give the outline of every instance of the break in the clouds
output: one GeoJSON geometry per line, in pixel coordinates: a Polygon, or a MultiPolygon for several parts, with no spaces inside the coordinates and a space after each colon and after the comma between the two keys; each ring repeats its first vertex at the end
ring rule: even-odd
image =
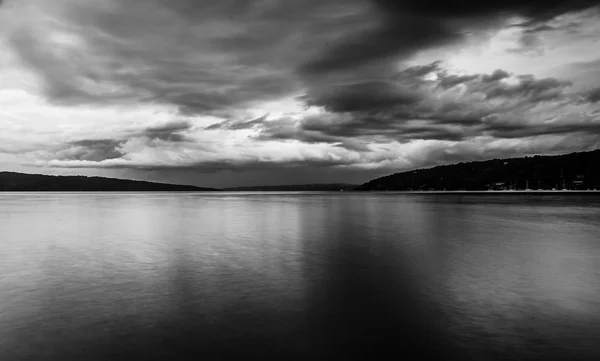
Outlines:
{"type": "Polygon", "coordinates": [[[600,137],[600,5],[598,1],[508,1],[488,3],[478,1],[298,0],[206,0],[5,0],[0,2],[0,159],[1,168],[64,173],[101,173],[218,186],[244,183],[329,182],[361,182],[383,173],[452,162],[546,153],[560,153],[597,148],[600,137]]]}

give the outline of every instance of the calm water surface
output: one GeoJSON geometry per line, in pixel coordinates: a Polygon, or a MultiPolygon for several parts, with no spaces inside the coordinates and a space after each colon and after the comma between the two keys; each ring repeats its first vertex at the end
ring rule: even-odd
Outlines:
{"type": "Polygon", "coordinates": [[[353,193],[210,193],[202,194],[100,193],[0,193],[0,360],[161,360],[222,359],[234,356],[268,359],[335,359],[348,356],[395,357],[475,360],[600,359],[600,197],[591,195],[512,195],[353,193]]]}

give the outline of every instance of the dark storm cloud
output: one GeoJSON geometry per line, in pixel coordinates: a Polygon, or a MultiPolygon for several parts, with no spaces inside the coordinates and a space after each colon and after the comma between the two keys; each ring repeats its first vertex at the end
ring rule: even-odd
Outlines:
{"type": "Polygon", "coordinates": [[[311,97],[305,96],[300,99],[305,101],[307,106],[322,106],[327,110],[333,112],[349,112],[363,110],[378,110],[385,109],[391,106],[402,104],[411,104],[420,100],[420,96],[412,91],[403,89],[396,84],[386,81],[365,81],[365,82],[329,87],[323,87],[312,92],[311,97]]]}
{"type": "Polygon", "coordinates": [[[533,102],[556,100],[565,97],[564,90],[572,85],[572,82],[568,81],[559,80],[555,78],[549,78],[537,79],[531,75],[522,75],[517,77],[519,82],[514,85],[507,84],[497,85],[486,93],[486,99],[492,99],[500,97],[507,98],[512,98],[519,97],[527,100],[533,102]]]}
{"type": "Polygon", "coordinates": [[[207,130],[215,130],[220,129],[237,130],[250,129],[256,126],[263,124],[268,115],[266,114],[262,116],[248,121],[243,122],[227,121],[222,122],[213,124],[205,128],[207,130]]]}
{"type": "MultiPolygon", "coordinates": [[[[402,60],[420,50],[461,41],[469,31],[498,26],[497,19],[513,14],[538,22],[563,13],[596,5],[597,1],[507,1],[492,4],[478,1],[398,1],[376,0],[329,1],[213,0],[200,1],[186,0],[107,0],[103,2],[66,1],[57,3],[36,1],[45,16],[32,25],[24,25],[11,35],[11,40],[22,61],[42,77],[47,95],[54,102],[70,104],[142,101],[176,105],[182,112],[193,114],[223,112],[255,102],[280,98],[299,90],[304,85],[313,89],[322,86],[318,74],[355,69],[374,62],[380,65],[379,75],[388,72],[391,59],[402,60]],[[65,41],[52,36],[61,33],[73,36],[65,41]],[[293,74],[301,74],[303,85],[293,74]]],[[[335,109],[347,109],[359,93],[373,89],[373,83],[383,81],[360,78],[352,80],[355,89],[341,89],[342,94],[335,95],[335,84],[328,96],[336,102],[335,109]]],[[[381,86],[375,89],[384,105],[394,90],[381,86]]],[[[365,100],[365,106],[378,107],[376,98],[365,100]]]]}
{"type": "Polygon", "coordinates": [[[431,140],[446,140],[457,141],[465,139],[470,131],[466,129],[438,124],[430,121],[392,122],[377,116],[367,116],[361,117],[329,117],[325,120],[318,116],[312,116],[293,123],[285,122],[273,122],[263,128],[257,138],[264,141],[269,140],[290,140],[308,143],[326,143],[352,151],[367,152],[372,152],[370,145],[387,143],[393,141],[404,143],[414,139],[431,140]]]}
{"type": "Polygon", "coordinates": [[[595,103],[600,102],[600,87],[588,91],[586,95],[586,100],[592,103],[595,103]]]}
{"type": "Polygon", "coordinates": [[[372,0],[387,11],[396,12],[408,12],[444,18],[468,18],[487,15],[497,13],[510,15],[510,14],[523,16],[531,20],[539,21],[548,19],[567,12],[579,10],[598,5],[598,0],[576,0],[572,1],[558,0],[548,0],[544,1],[534,0],[527,0],[523,1],[515,0],[507,0],[499,2],[484,2],[477,0],[453,0],[441,2],[433,0],[419,0],[405,1],[383,0],[372,0]]]}
{"type": "MultiPolygon", "coordinates": [[[[450,90],[459,85],[465,85],[467,93],[483,95],[486,100],[501,98],[534,104],[539,102],[557,100],[565,97],[565,91],[573,83],[553,78],[536,79],[533,75],[520,75],[515,77],[516,83],[501,82],[511,76],[508,72],[499,69],[490,74],[477,74],[459,75],[449,74],[441,67],[439,61],[425,66],[411,67],[390,76],[392,80],[340,85],[313,90],[302,98],[308,106],[318,106],[335,113],[379,113],[378,122],[392,114],[397,121],[403,118],[430,119],[458,119],[454,113],[459,110],[472,107],[458,100],[449,103],[440,101],[426,103],[435,89],[450,90]],[[436,79],[426,78],[431,75],[435,75],[436,79]],[[433,107],[440,107],[436,111],[433,107]]],[[[466,122],[472,122],[473,115],[470,110],[466,118],[466,122]]],[[[363,122],[364,117],[357,117],[359,122],[363,122]]]]}
{"type": "MultiPolygon", "coordinates": [[[[201,113],[222,112],[258,101],[277,99],[297,88],[288,65],[294,57],[286,41],[295,34],[292,27],[304,25],[290,19],[291,15],[283,9],[298,10],[299,4],[283,5],[264,0],[254,2],[240,1],[136,0],[124,1],[108,0],[102,3],[70,1],[58,3],[40,1],[38,5],[45,16],[15,30],[9,38],[24,64],[38,73],[43,80],[47,97],[54,102],[64,104],[97,104],[135,102],[141,101],[176,105],[183,113],[201,113]],[[281,28],[289,20],[290,27],[280,32],[281,28]]],[[[309,23],[314,13],[305,11],[297,11],[309,23]]]]}
{"type": "MultiPolygon", "coordinates": [[[[482,118],[495,112],[504,112],[520,106],[532,107],[539,103],[562,100],[567,98],[566,92],[573,83],[555,78],[537,78],[531,75],[520,75],[513,77],[510,82],[502,81],[512,76],[508,72],[499,69],[489,74],[470,74],[462,75],[450,74],[437,62],[425,65],[414,66],[390,75],[388,80],[323,86],[311,90],[302,98],[308,106],[317,106],[334,113],[351,113],[356,114],[342,123],[326,124],[328,134],[348,136],[368,135],[377,132],[398,130],[401,123],[411,119],[421,119],[434,121],[441,124],[477,125],[482,118]],[[453,100],[435,99],[431,94],[453,90],[460,85],[466,92],[453,100]],[[511,104],[492,105],[494,100],[511,102],[511,104]],[[465,100],[469,96],[477,96],[476,99],[465,100]],[[488,103],[482,102],[481,96],[488,103]]],[[[451,137],[458,137],[457,133],[452,133],[451,137]]],[[[436,134],[428,133],[431,137],[436,134]]],[[[445,130],[442,134],[448,134],[445,130]]]]}
{"type": "Polygon", "coordinates": [[[486,83],[493,82],[495,82],[509,77],[510,75],[509,73],[503,70],[499,69],[498,69],[493,72],[493,73],[489,75],[485,74],[482,77],[482,81],[486,83]]]}
{"type": "Polygon", "coordinates": [[[347,36],[347,40],[342,37],[336,44],[301,67],[301,72],[308,75],[325,73],[356,68],[374,61],[386,61],[393,57],[406,57],[413,54],[417,50],[449,43],[460,39],[461,35],[455,30],[442,23],[430,19],[391,17],[382,16],[382,22],[371,29],[347,36]]]}
{"type": "Polygon", "coordinates": [[[600,135],[600,124],[589,123],[591,124],[569,124],[547,125],[499,125],[491,127],[489,134],[497,138],[509,138],[513,139],[544,135],[558,135],[582,133],[589,134],[600,135]]]}
{"type": "Polygon", "coordinates": [[[92,139],[85,139],[69,143],[68,142],[66,149],[59,152],[59,156],[58,159],[65,160],[77,160],[98,162],[109,159],[116,159],[122,157],[123,153],[118,149],[124,142],[123,140],[101,139],[94,140],[92,139]]]}
{"type": "MultiPolygon", "coordinates": [[[[118,103],[140,101],[176,105],[182,112],[187,114],[216,112],[255,101],[272,99],[287,93],[295,87],[286,76],[270,73],[263,75],[253,72],[243,73],[233,65],[210,68],[210,61],[196,63],[192,60],[180,59],[160,59],[171,55],[159,53],[151,47],[162,47],[161,41],[169,41],[165,38],[146,42],[149,49],[140,49],[139,54],[135,54],[135,44],[106,44],[111,41],[102,38],[89,40],[97,52],[107,52],[102,57],[112,57],[105,60],[112,63],[95,64],[91,61],[87,65],[85,56],[72,58],[68,60],[50,50],[52,44],[44,43],[24,31],[13,36],[13,41],[17,43],[23,61],[42,75],[47,96],[53,101],[61,104],[108,103],[118,103]]],[[[176,49],[172,52],[186,51],[176,49]]],[[[94,56],[90,52],[86,56],[94,56]]]]}
{"type": "Polygon", "coordinates": [[[55,151],[56,155],[55,159],[63,161],[71,160],[78,161],[101,162],[107,160],[114,160],[121,159],[127,154],[123,147],[128,141],[134,140],[141,141],[148,147],[153,147],[156,140],[162,143],[178,143],[185,142],[189,140],[186,132],[192,128],[192,124],[186,121],[177,120],[157,125],[148,126],[138,129],[131,129],[118,137],[114,139],[83,139],[67,143],[61,146],[55,151]]]}
{"type": "Polygon", "coordinates": [[[310,143],[329,143],[349,150],[362,151],[371,151],[368,145],[393,141],[404,143],[415,139],[428,140],[442,140],[457,141],[464,140],[472,132],[466,129],[450,127],[428,121],[388,123],[377,119],[362,118],[332,123],[324,123],[320,125],[315,121],[304,121],[296,127],[286,128],[265,128],[258,139],[265,140],[295,140],[310,143]]]}
{"type": "MultiPolygon", "coordinates": [[[[460,75],[448,74],[447,71],[442,68],[438,65],[430,71],[435,72],[438,77],[438,86],[447,89],[452,88],[459,85],[468,83],[473,84],[475,83],[480,84],[480,87],[485,86],[490,86],[487,84],[494,83],[496,87],[499,85],[498,81],[511,77],[511,74],[501,69],[497,69],[490,74],[476,74],[460,75]]],[[[438,62],[433,64],[439,64],[438,62]]]]}
{"type": "Polygon", "coordinates": [[[597,0],[564,1],[558,0],[541,2],[533,0],[525,1],[511,0],[499,2],[487,2],[476,0],[465,1],[457,0],[441,2],[434,0],[411,0],[407,1],[385,0],[371,0],[379,11],[377,23],[367,30],[361,30],[339,39],[330,47],[302,67],[303,74],[316,74],[357,68],[374,61],[384,61],[390,58],[405,58],[421,50],[442,45],[448,45],[463,39],[468,32],[479,30],[498,25],[497,20],[512,15],[524,16],[526,24],[536,24],[562,14],[599,5],[597,0]]]}
{"type": "Polygon", "coordinates": [[[464,83],[473,80],[477,78],[477,75],[461,75],[463,76],[455,75],[450,75],[445,77],[440,81],[439,85],[443,88],[447,89],[464,83]]]}
{"type": "MultiPolygon", "coordinates": [[[[394,69],[398,62],[406,59],[420,51],[461,41],[471,32],[502,26],[501,21],[514,14],[525,19],[520,25],[525,30],[535,28],[537,32],[524,32],[516,52],[536,55],[543,52],[543,45],[537,33],[550,30],[547,22],[559,15],[598,5],[599,1],[551,1],[542,3],[537,1],[513,1],[494,3],[475,1],[371,1],[379,11],[375,17],[379,20],[370,28],[358,30],[338,39],[300,68],[307,85],[307,92],[303,99],[307,105],[321,107],[330,112],[349,115],[319,123],[312,118],[301,122],[291,131],[286,131],[285,136],[303,140],[309,132],[311,139],[318,138],[317,133],[331,137],[337,143],[341,138],[364,137],[373,142],[422,140],[461,141],[493,132],[481,120],[496,113],[511,113],[523,123],[527,122],[528,110],[543,104],[562,101],[570,104],[568,90],[573,83],[555,78],[536,78],[530,75],[513,76],[500,68],[490,74],[450,74],[443,69],[440,62],[411,67],[399,72],[394,69]],[[455,92],[455,96],[445,97],[444,91],[455,92]]],[[[539,134],[543,128],[521,132],[523,136],[539,134]]],[[[567,132],[568,128],[558,130],[553,128],[549,134],[567,132]]],[[[280,133],[266,131],[263,136],[280,136],[280,133]]],[[[510,136],[505,132],[497,131],[497,135],[510,136]]],[[[573,23],[559,26],[574,28],[573,23]]]]}
{"type": "Polygon", "coordinates": [[[498,139],[515,139],[549,135],[587,134],[586,135],[600,136],[600,123],[592,120],[588,120],[576,122],[564,121],[538,123],[528,122],[527,119],[520,119],[517,121],[505,121],[500,116],[492,115],[487,117],[479,128],[480,133],[491,136],[498,139]]]}
{"type": "Polygon", "coordinates": [[[588,120],[575,122],[568,119],[552,123],[538,124],[529,120],[532,114],[527,112],[537,107],[580,104],[582,98],[589,104],[597,99],[597,90],[585,94],[569,93],[571,82],[553,78],[537,78],[531,75],[512,76],[506,71],[499,69],[489,74],[476,74],[458,75],[450,74],[437,62],[428,65],[408,68],[392,76],[398,82],[370,82],[365,89],[355,84],[337,87],[334,98],[325,88],[325,96],[315,99],[305,96],[306,104],[324,107],[328,111],[320,115],[312,115],[296,121],[283,120],[263,125],[260,139],[283,139],[314,143],[329,143],[355,150],[355,144],[347,143],[348,139],[360,139],[369,143],[406,142],[413,140],[463,141],[478,136],[490,136],[498,138],[525,138],[534,136],[578,133],[597,134],[598,126],[588,120]],[[343,95],[349,95],[344,101],[343,95]]]}
{"type": "Polygon", "coordinates": [[[371,150],[367,141],[338,135],[329,135],[323,132],[316,130],[306,130],[293,127],[285,127],[276,126],[263,129],[259,135],[254,138],[261,141],[278,140],[292,140],[310,144],[325,143],[331,144],[337,147],[344,148],[348,150],[362,152],[367,152],[371,150]]]}
{"type": "Polygon", "coordinates": [[[426,95],[422,93],[420,88],[429,82],[423,78],[427,75],[441,70],[439,61],[429,64],[409,67],[399,72],[390,74],[388,80],[375,80],[329,85],[321,85],[310,88],[307,94],[299,98],[308,106],[322,107],[331,112],[337,113],[371,111],[385,111],[391,108],[403,105],[414,105],[423,99],[426,95]]]}
{"type": "Polygon", "coordinates": [[[168,123],[161,125],[155,126],[151,126],[147,127],[141,131],[141,135],[146,137],[152,140],[156,139],[168,142],[182,142],[187,139],[185,134],[181,134],[192,128],[192,123],[185,121],[176,121],[174,122],[168,123]]]}

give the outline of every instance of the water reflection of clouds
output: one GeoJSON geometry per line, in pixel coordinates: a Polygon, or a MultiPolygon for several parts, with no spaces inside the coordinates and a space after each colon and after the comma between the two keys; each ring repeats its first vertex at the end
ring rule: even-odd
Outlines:
{"type": "MultiPolygon", "coordinates": [[[[90,204],[70,204],[70,200],[62,200],[59,210],[75,210],[67,222],[50,229],[51,219],[37,224],[47,231],[19,232],[21,225],[15,225],[13,231],[15,244],[22,240],[17,237],[30,237],[32,249],[35,241],[43,245],[35,270],[29,268],[29,280],[19,275],[4,287],[21,295],[14,317],[7,318],[8,310],[3,310],[0,316],[4,331],[10,330],[11,336],[0,343],[0,354],[9,355],[16,350],[14,346],[36,333],[44,338],[28,343],[34,348],[26,353],[31,356],[44,354],[54,348],[63,354],[61,359],[77,359],[75,355],[105,355],[109,350],[97,351],[106,342],[114,348],[125,347],[130,354],[134,345],[126,345],[119,337],[132,337],[147,348],[171,333],[185,349],[219,349],[219,333],[239,339],[237,344],[248,349],[265,347],[266,334],[279,326],[282,336],[289,332],[281,321],[297,312],[304,282],[300,267],[301,257],[298,204],[293,202],[274,204],[261,203],[254,199],[235,204],[217,199],[201,199],[204,206],[198,207],[198,199],[134,195],[126,197],[90,196],[71,200],[75,202],[86,200],[90,204]],[[25,283],[36,292],[27,294],[17,283],[25,283]],[[188,340],[186,334],[195,335],[199,340],[188,340]],[[41,324],[48,325],[41,330],[35,326],[41,324]],[[249,331],[254,328],[258,332],[253,336],[249,331]],[[87,338],[86,334],[96,337],[96,341],[87,338]],[[71,350],[65,349],[68,343],[73,345],[71,350]]],[[[34,255],[22,248],[14,248],[12,254],[31,260],[34,255]]],[[[9,270],[22,269],[24,265],[4,264],[9,270]]],[[[132,354],[145,355],[147,351],[137,350],[132,354]]],[[[8,293],[2,293],[2,300],[6,301],[8,293]]]]}
{"type": "Polygon", "coordinates": [[[33,211],[13,214],[10,223],[0,223],[7,235],[0,263],[0,335],[0,357],[19,354],[17,346],[27,344],[39,355],[45,352],[63,353],[61,360],[74,360],[97,353],[110,360],[110,348],[143,358],[171,357],[182,349],[195,351],[226,350],[234,343],[242,350],[290,352],[308,360],[321,351],[333,357],[340,352],[383,350],[437,357],[456,346],[488,348],[499,353],[562,340],[570,340],[563,348],[592,342],[600,323],[597,234],[599,224],[577,221],[578,214],[589,216],[589,207],[570,210],[562,221],[547,222],[548,216],[559,217],[551,207],[532,209],[530,204],[466,204],[439,196],[387,196],[358,193],[341,195],[317,194],[245,196],[93,195],[44,202],[33,211]],[[38,227],[26,228],[33,219],[38,227]]]}
{"type": "Polygon", "coordinates": [[[513,205],[512,207],[479,207],[480,211],[468,217],[457,218],[456,223],[446,229],[448,249],[446,255],[447,261],[444,269],[447,289],[452,297],[452,302],[447,303],[448,311],[455,315],[455,324],[463,334],[482,332],[488,333],[498,348],[504,342],[506,348],[512,349],[522,347],[537,337],[547,343],[558,342],[570,337],[589,341],[598,327],[600,308],[600,289],[597,284],[599,266],[597,245],[592,244],[600,230],[588,228],[568,222],[547,222],[547,212],[554,213],[552,209],[545,210],[541,209],[533,210],[526,206],[513,205]],[[510,217],[504,216],[509,211],[510,217]]]}

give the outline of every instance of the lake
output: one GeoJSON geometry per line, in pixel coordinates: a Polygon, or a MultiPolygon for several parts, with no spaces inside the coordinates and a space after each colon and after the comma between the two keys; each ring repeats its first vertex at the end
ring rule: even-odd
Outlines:
{"type": "Polygon", "coordinates": [[[0,360],[185,360],[254,357],[264,359],[334,359],[353,356],[379,358],[506,360],[600,359],[600,195],[471,194],[335,193],[214,193],[0,193],[0,360]]]}

